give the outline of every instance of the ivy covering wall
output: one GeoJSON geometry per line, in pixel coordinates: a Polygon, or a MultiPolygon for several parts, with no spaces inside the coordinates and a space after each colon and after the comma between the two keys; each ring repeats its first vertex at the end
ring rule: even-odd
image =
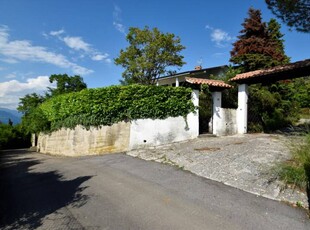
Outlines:
{"type": "Polygon", "coordinates": [[[64,94],[51,98],[39,106],[42,112],[51,125],[51,130],[56,130],[63,127],[69,128],[73,128],[78,125],[82,125],[85,127],[105,125],[110,125],[122,121],[128,121],[136,119],[144,119],[148,118],[155,119],[163,119],[170,117],[185,116],[196,109],[191,100],[191,89],[187,88],[179,87],[149,86],[133,85],[128,86],[112,86],[104,88],[86,89],[79,92],[64,94]]]}

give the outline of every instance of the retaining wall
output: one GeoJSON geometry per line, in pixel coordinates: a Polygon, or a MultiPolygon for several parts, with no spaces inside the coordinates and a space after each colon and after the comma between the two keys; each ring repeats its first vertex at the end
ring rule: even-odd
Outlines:
{"type": "Polygon", "coordinates": [[[108,153],[122,152],[134,149],[142,148],[146,146],[154,146],[196,138],[198,135],[198,114],[191,113],[187,115],[186,119],[182,117],[171,117],[164,120],[141,119],[130,122],[122,122],[108,126],[102,126],[97,128],[93,127],[87,130],[81,126],[78,126],[74,129],[67,129],[63,128],[49,134],[40,134],[38,138],[38,151],[54,155],[78,156],[103,154],[108,153]]]}

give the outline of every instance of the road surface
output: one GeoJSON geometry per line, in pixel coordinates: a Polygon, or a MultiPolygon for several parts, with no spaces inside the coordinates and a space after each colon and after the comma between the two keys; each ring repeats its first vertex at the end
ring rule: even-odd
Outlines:
{"type": "Polygon", "coordinates": [[[292,207],[283,203],[256,196],[222,184],[196,176],[190,173],[171,166],[141,160],[122,154],[74,158],[58,157],[20,150],[0,151],[0,229],[135,229],[211,229],[231,229],[273,229],[310,229],[310,222],[304,210],[292,207]]]}

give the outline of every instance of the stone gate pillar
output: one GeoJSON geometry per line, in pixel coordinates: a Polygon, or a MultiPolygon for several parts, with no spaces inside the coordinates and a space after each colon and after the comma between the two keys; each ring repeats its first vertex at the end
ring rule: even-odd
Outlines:
{"type": "Polygon", "coordinates": [[[242,85],[238,85],[238,99],[237,118],[237,130],[238,134],[243,134],[247,133],[247,122],[248,104],[248,85],[246,84],[240,84],[242,85]]]}
{"type": "Polygon", "coordinates": [[[212,133],[215,135],[217,135],[217,131],[220,126],[221,118],[220,113],[222,102],[222,92],[212,92],[212,98],[213,102],[212,113],[213,111],[212,118],[212,124],[213,122],[212,129],[212,133]]]}

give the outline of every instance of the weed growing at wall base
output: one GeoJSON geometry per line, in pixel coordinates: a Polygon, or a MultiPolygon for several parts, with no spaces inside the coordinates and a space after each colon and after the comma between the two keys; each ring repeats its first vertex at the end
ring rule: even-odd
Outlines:
{"type": "Polygon", "coordinates": [[[307,134],[304,139],[304,142],[298,146],[294,147],[293,150],[292,155],[292,159],[281,164],[279,170],[279,175],[280,179],[284,181],[287,184],[289,184],[299,188],[305,191],[308,190],[309,192],[310,180],[310,134],[307,134]]]}

